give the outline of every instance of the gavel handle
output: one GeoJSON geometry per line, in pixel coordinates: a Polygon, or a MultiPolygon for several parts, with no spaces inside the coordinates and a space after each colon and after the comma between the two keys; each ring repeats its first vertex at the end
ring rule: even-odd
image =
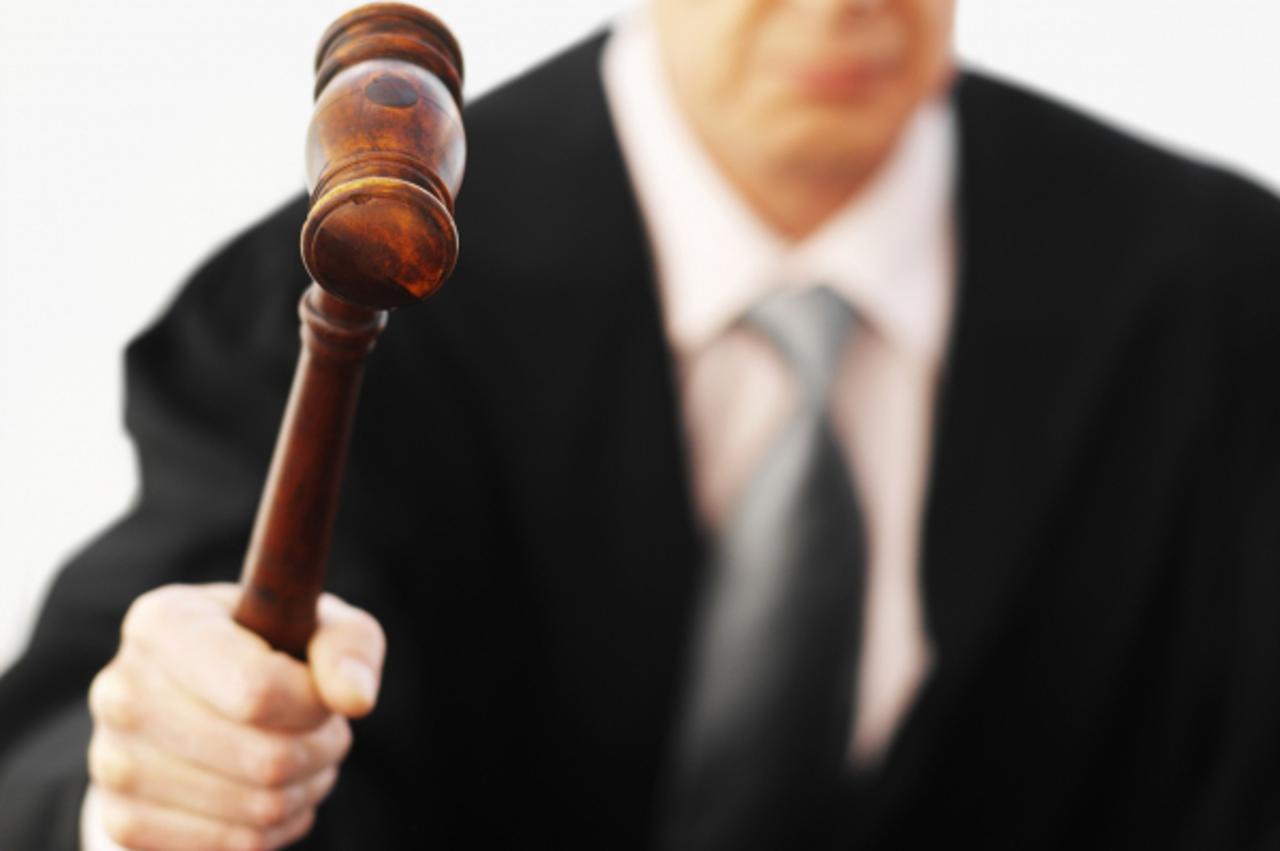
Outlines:
{"type": "Polygon", "coordinates": [[[358,306],[335,297],[313,283],[300,299],[302,348],[243,569],[241,594],[234,616],[236,621],[265,638],[273,647],[305,660],[308,641],[316,627],[316,605],[322,589],[350,433],[366,359],[386,322],[387,311],[358,306]]]}

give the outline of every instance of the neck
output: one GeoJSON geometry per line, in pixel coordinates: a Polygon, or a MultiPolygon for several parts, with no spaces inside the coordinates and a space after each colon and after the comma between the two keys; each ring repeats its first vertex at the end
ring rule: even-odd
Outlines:
{"type": "Polygon", "coordinates": [[[887,156],[883,154],[864,162],[818,166],[790,163],[735,163],[732,156],[719,155],[712,147],[712,158],[740,195],[764,222],[788,241],[799,242],[820,228],[833,214],[858,198],[871,183],[887,156]]]}

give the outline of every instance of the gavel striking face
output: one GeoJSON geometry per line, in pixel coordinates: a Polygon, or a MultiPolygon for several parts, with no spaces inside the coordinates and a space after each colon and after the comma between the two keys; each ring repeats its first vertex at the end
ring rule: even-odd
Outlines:
{"type": "Polygon", "coordinates": [[[322,38],[317,57],[316,103],[305,150],[312,205],[302,236],[302,257],[313,279],[327,291],[355,304],[384,309],[410,304],[431,295],[449,275],[457,258],[458,236],[452,217],[453,199],[461,183],[466,149],[460,113],[462,61],[456,41],[438,20],[413,6],[379,4],[356,9],[336,21],[322,38]]]}

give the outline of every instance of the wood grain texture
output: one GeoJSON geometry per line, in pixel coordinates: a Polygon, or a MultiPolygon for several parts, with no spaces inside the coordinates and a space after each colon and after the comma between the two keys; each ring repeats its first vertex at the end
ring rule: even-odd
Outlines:
{"type": "Polygon", "coordinates": [[[460,113],[462,58],[454,37],[433,15],[403,4],[370,4],[343,15],[323,35],[316,59],[316,104],[305,147],[311,206],[301,234],[302,259],[314,282],[300,302],[302,349],[243,570],[241,595],[235,620],[263,636],[274,647],[302,659],[316,624],[316,603],[321,593],[346,454],[366,358],[386,322],[388,310],[420,301],[436,291],[452,271],[459,246],[452,213],[465,162],[465,142],[460,113]]]}

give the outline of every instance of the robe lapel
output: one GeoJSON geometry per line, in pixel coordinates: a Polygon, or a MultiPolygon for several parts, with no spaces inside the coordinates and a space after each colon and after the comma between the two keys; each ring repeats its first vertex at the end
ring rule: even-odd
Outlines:
{"type": "Polygon", "coordinates": [[[1030,573],[1030,546],[1045,518],[1051,493],[1044,476],[1054,464],[1044,438],[1043,414],[1052,398],[1061,346],[1047,345],[1042,335],[1070,335],[1069,318],[1047,313],[1056,308],[1047,296],[1062,289],[1057,270],[1041,261],[1043,241],[1053,238],[1051,222],[1028,219],[1026,210],[1044,208],[1042,203],[1027,203],[1039,187],[1019,171],[1020,156],[1010,153],[982,81],[963,76],[957,90],[960,136],[957,235],[957,299],[935,421],[932,464],[924,515],[923,586],[927,627],[936,645],[941,678],[965,678],[1017,608],[1030,573]]]}
{"type": "Polygon", "coordinates": [[[933,431],[932,455],[923,522],[922,581],[926,625],[935,650],[934,670],[899,733],[886,769],[888,795],[927,774],[944,737],[964,734],[947,726],[961,705],[980,698],[981,680],[1005,659],[1003,645],[1038,607],[1037,572],[1046,561],[1044,547],[1069,515],[1063,500],[1070,483],[1071,467],[1090,428],[1106,414],[1096,410],[1109,350],[1090,321],[1090,272],[1075,224],[1091,214],[1064,186],[1070,174],[1053,174],[1053,149],[1027,145],[1028,117],[1002,85],[965,73],[956,88],[960,135],[957,229],[957,299],[933,431]]]}
{"type": "Polygon", "coordinates": [[[533,659],[530,726],[538,730],[532,759],[544,767],[546,792],[556,800],[552,823],[594,822],[602,833],[626,827],[629,847],[645,820],[668,729],[701,552],[693,519],[675,386],[645,232],[609,116],[599,71],[603,32],[533,73],[515,97],[479,105],[471,112],[469,181],[458,204],[464,215],[479,209],[485,218],[469,231],[458,275],[466,274],[465,286],[454,285],[451,297],[466,304],[450,330],[487,343],[465,347],[478,361],[473,368],[492,422],[516,549],[522,610],[533,625],[525,652],[533,659]]]}

